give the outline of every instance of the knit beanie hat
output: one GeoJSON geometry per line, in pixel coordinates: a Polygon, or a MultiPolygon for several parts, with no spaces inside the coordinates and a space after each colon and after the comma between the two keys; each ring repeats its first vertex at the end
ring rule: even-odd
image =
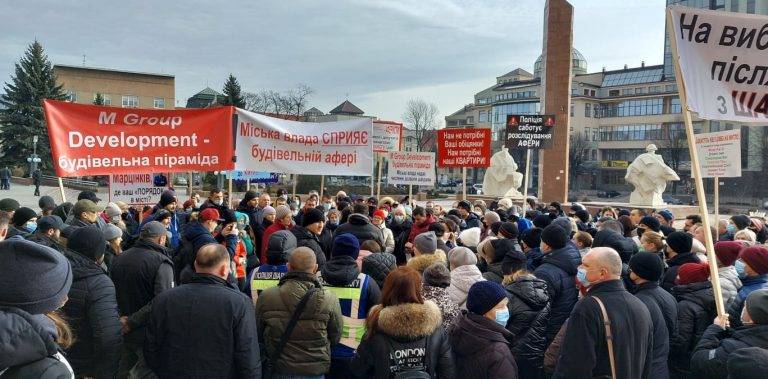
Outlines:
{"type": "Polygon", "coordinates": [[[331,253],[332,257],[341,256],[348,256],[356,260],[359,254],[360,248],[359,240],[353,234],[349,233],[344,233],[336,236],[333,240],[332,250],[331,253]]]}
{"type": "Polygon", "coordinates": [[[674,250],[674,252],[678,254],[687,253],[691,251],[693,240],[692,236],[690,234],[683,232],[672,232],[667,236],[666,240],[668,246],[674,250]]]}
{"type": "Polygon", "coordinates": [[[511,199],[507,198],[502,198],[504,199],[500,199],[497,204],[499,209],[504,210],[509,210],[513,205],[511,199]]]}
{"type": "Polygon", "coordinates": [[[585,223],[589,221],[590,216],[589,212],[585,209],[580,209],[575,212],[575,215],[580,221],[585,223]]]}
{"type": "Polygon", "coordinates": [[[450,272],[447,266],[444,263],[438,262],[429,266],[424,270],[423,274],[423,283],[429,286],[443,288],[447,288],[450,284],[451,279],[450,272]]]}
{"type": "Polygon", "coordinates": [[[754,323],[762,325],[768,324],[768,289],[760,289],[752,292],[747,296],[746,301],[747,312],[754,323]]]}
{"type": "Polygon", "coordinates": [[[274,207],[267,205],[269,206],[264,207],[262,211],[263,216],[274,215],[276,215],[276,211],[274,207]]]}
{"type": "Polygon", "coordinates": [[[542,229],[535,227],[527,230],[521,234],[520,238],[528,247],[533,248],[540,248],[542,229]]]}
{"type": "Polygon", "coordinates": [[[373,217],[377,217],[383,219],[381,220],[386,220],[387,216],[386,211],[381,209],[377,209],[373,214],[373,217]]]}
{"type": "Polygon", "coordinates": [[[169,190],[167,190],[162,192],[159,202],[160,207],[165,207],[170,204],[175,203],[177,202],[174,191],[169,190]]]}
{"type": "Polygon", "coordinates": [[[641,278],[653,282],[657,282],[663,274],[664,268],[664,264],[662,261],[660,256],[654,253],[637,253],[632,256],[628,264],[631,271],[641,278]]]}
{"type": "Polygon", "coordinates": [[[122,212],[122,211],[118,205],[112,202],[111,202],[106,205],[104,212],[111,221],[116,221],[120,219],[122,212]]]}
{"type": "Polygon", "coordinates": [[[422,254],[434,254],[437,249],[437,238],[435,233],[430,231],[430,232],[421,233],[414,238],[413,244],[418,250],[422,254]]]}
{"type": "Polygon", "coordinates": [[[315,208],[310,209],[305,211],[302,217],[302,226],[304,227],[318,222],[325,221],[325,218],[323,212],[315,208]]]}
{"type": "Polygon", "coordinates": [[[679,285],[687,285],[687,284],[703,282],[707,281],[710,275],[708,263],[687,263],[680,266],[678,270],[678,277],[675,283],[679,285]]]}
{"type": "Polygon", "coordinates": [[[502,260],[502,271],[505,275],[513,273],[521,269],[525,268],[527,261],[525,254],[518,250],[513,250],[506,253],[502,260]]]}
{"type": "Polygon", "coordinates": [[[739,256],[740,251],[744,246],[741,242],[735,241],[720,241],[715,243],[714,247],[715,253],[722,267],[732,266],[739,256]]]}
{"type": "Polygon", "coordinates": [[[469,247],[476,247],[480,241],[480,235],[481,233],[480,228],[470,228],[463,231],[459,233],[458,239],[462,246],[469,247]]]}
{"type": "Polygon", "coordinates": [[[510,239],[517,238],[518,234],[518,228],[516,223],[512,222],[503,222],[500,226],[498,235],[502,237],[510,239]]]}
{"type": "Polygon", "coordinates": [[[768,274],[768,248],[762,245],[751,246],[746,247],[741,250],[739,258],[751,268],[760,275],[768,274]]]}
{"type": "Polygon", "coordinates": [[[736,350],[730,354],[727,363],[728,378],[764,378],[768,377],[768,350],[758,347],[749,347],[736,350]]]}
{"type": "Polygon", "coordinates": [[[566,246],[569,237],[568,233],[564,229],[557,225],[550,225],[543,229],[541,236],[541,241],[545,243],[553,249],[560,249],[566,246]]]}
{"type": "Polygon", "coordinates": [[[242,204],[246,204],[251,201],[257,198],[257,194],[255,191],[249,190],[250,191],[246,191],[242,200],[241,201],[242,204]]]}
{"type": "Polygon", "coordinates": [[[45,195],[40,198],[38,202],[38,205],[41,210],[51,210],[55,209],[56,205],[54,199],[50,196],[45,195]]]}
{"type": "Polygon", "coordinates": [[[478,281],[471,286],[468,293],[466,304],[467,310],[472,313],[478,315],[484,315],[492,309],[506,297],[506,290],[499,284],[492,281],[478,281]]]}
{"type": "Polygon", "coordinates": [[[102,233],[104,236],[105,241],[109,241],[122,236],[123,232],[120,228],[113,224],[106,224],[102,229],[102,233]]]}
{"type": "Polygon", "coordinates": [[[88,226],[86,227],[77,228],[70,236],[67,243],[68,248],[90,259],[95,262],[99,260],[104,255],[106,248],[106,240],[102,232],[96,226],[88,226]]]}
{"type": "Polygon", "coordinates": [[[44,314],[58,309],[62,304],[67,296],[72,283],[73,275],[70,263],[63,255],[51,248],[18,238],[12,238],[0,242],[0,306],[16,307],[32,314],[44,314]]]}
{"type": "Polygon", "coordinates": [[[566,231],[566,235],[567,235],[569,239],[572,232],[573,232],[572,227],[571,221],[569,218],[565,217],[558,217],[551,222],[552,225],[556,225],[559,226],[566,231]]]}
{"type": "Polygon", "coordinates": [[[484,220],[488,225],[492,224],[496,222],[500,222],[501,220],[499,214],[493,211],[486,211],[484,215],[484,220]]]}
{"type": "Polygon", "coordinates": [[[276,212],[276,220],[281,220],[288,216],[292,214],[291,210],[288,206],[284,205],[280,205],[275,208],[276,212]]]}
{"type": "Polygon", "coordinates": [[[516,250],[515,244],[512,240],[508,239],[494,239],[489,243],[493,250],[493,256],[488,258],[490,259],[489,263],[494,263],[501,262],[505,257],[505,255],[510,254],[516,250]]]}
{"type": "Polygon", "coordinates": [[[266,256],[267,256],[268,264],[276,265],[283,264],[287,261],[290,254],[297,246],[297,240],[293,233],[287,230],[279,230],[270,235],[268,242],[266,256]]]}
{"type": "Polygon", "coordinates": [[[659,220],[652,216],[644,216],[639,222],[639,224],[644,225],[649,229],[655,232],[659,232],[660,230],[660,225],[661,227],[659,220]]]}
{"type": "Polygon", "coordinates": [[[5,198],[1,200],[0,201],[0,211],[8,212],[12,212],[15,211],[20,208],[20,205],[17,200],[9,198],[5,198]]]}
{"type": "Polygon", "coordinates": [[[542,228],[542,229],[548,226],[552,221],[548,214],[539,214],[533,219],[533,223],[535,227],[542,228]]]}
{"type": "Polygon", "coordinates": [[[37,217],[37,213],[33,210],[29,208],[25,207],[20,207],[22,208],[17,209],[14,214],[11,220],[11,224],[17,227],[22,227],[31,219],[37,217]]]}

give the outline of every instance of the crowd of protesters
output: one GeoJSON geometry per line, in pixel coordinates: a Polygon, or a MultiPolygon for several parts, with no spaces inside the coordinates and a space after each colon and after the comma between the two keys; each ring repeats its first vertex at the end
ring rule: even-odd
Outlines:
{"type": "Polygon", "coordinates": [[[41,197],[38,210],[22,207],[10,197],[0,201],[0,378],[473,378],[768,378],[768,228],[762,218],[738,214],[705,230],[697,214],[678,221],[668,209],[601,209],[593,213],[580,204],[542,204],[528,198],[523,208],[506,198],[493,203],[460,201],[448,209],[429,201],[422,207],[409,200],[310,193],[305,199],[247,191],[241,199],[230,202],[223,190],[213,189],[204,200],[198,193],[184,199],[169,189],[154,206],[137,209],[120,202],[104,204],[93,192],[83,191],[75,203],[56,204],[51,197],[41,197]],[[704,240],[707,232],[712,235],[720,285],[728,315],[718,317],[704,240]]]}

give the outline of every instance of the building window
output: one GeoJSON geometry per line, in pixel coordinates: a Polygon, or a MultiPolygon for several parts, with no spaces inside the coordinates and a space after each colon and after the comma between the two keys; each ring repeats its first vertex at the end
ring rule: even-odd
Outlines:
{"type": "Polygon", "coordinates": [[[570,117],[574,117],[575,113],[574,111],[575,107],[573,104],[571,104],[570,109],[570,117]]]}
{"type": "Polygon", "coordinates": [[[165,108],[165,103],[164,98],[154,98],[153,105],[154,108],[156,108],[160,109],[165,108]]]}
{"type": "Polygon", "coordinates": [[[122,107],[125,108],[138,108],[139,104],[139,101],[138,96],[130,95],[123,95],[122,98],[122,107]]]}
{"type": "Polygon", "coordinates": [[[645,140],[651,141],[663,139],[663,129],[661,124],[631,124],[629,125],[621,125],[605,126],[600,128],[600,141],[626,141],[645,140]]]}
{"type": "Polygon", "coordinates": [[[733,0],[731,2],[731,7],[730,11],[733,12],[738,12],[739,10],[739,1],[733,0]]]}
{"type": "Polygon", "coordinates": [[[584,132],[585,138],[585,140],[588,141],[590,140],[590,128],[585,128],[585,134],[584,132]]]}
{"type": "MultiPolygon", "coordinates": [[[[110,95],[101,94],[103,101],[103,105],[107,106],[111,106],[112,104],[110,95]]],[[[96,92],[93,97],[93,102],[95,102],[98,94],[96,92]]]]}
{"type": "Polygon", "coordinates": [[[593,131],[592,140],[595,141],[599,141],[599,129],[595,128],[593,131]]]}
{"type": "Polygon", "coordinates": [[[639,95],[647,93],[646,92],[646,88],[644,87],[639,87],[635,88],[635,94],[639,95]]]}
{"type": "Polygon", "coordinates": [[[77,100],[77,96],[76,92],[71,90],[67,90],[65,94],[66,98],[65,97],[65,101],[72,102],[76,102],[77,100]]]}
{"type": "Polygon", "coordinates": [[[480,111],[479,114],[479,121],[480,123],[484,123],[488,121],[488,112],[484,111],[480,111]]]}
{"type": "Polygon", "coordinates": [[[622,89],[621,92],[622,96],[633,95],[635,94],[634,89],[635,88],[625,88],[627,89],[622,89]]]}
{"type": "Polygon", "coordinates": [[[606,103],[601,105],[599,115],[601,117],[623,117],[634,116],[659,115],[663,113],[663,98],[648,98],[650,99],[628,100],[622,101],[615,103],[606,103]]]}
{"type": "Polygon", "coordinates": [[[584,108],[585,117],[591,117],[592,113],[592,108],[591,103],[585,103],[584,108]]]}
{"type": "Polygon", "coordinates": [[[649,93],[661,93],[663,87],[659,85],[655,86],[650,86],[649,89],[649,93]]]}
{"type": "Polygon", "coordinates": [[[609,97],[616,97],[620,96],[620,91],[618,90],[609,90],[609,97]]]}
{"type": "Polygon", "coordinates": [[[754,0],[747,0],[747,6],[746,13],[751,14],[755,14],[755,5],[756,1],[754,0]]]}
{"type": "Polygon", "coordinates": [[[474,117],[472,116],[468,116],[466,120],[466,124],[474,124],[474,117]]]}
{"type": "Polygon", "coordinates": [[[681,106],[679,97],[675,97],[671,99],[670,104],[670,108],[668,113],[674,114],[678,114],[681,113],[681,106]]]}
{"type": "Polygon", "coordinates": [[[666,85],[665,87],[665,91],[668,92],[677,92],[677,85],[675,84],[673,85],[666,85]]]}

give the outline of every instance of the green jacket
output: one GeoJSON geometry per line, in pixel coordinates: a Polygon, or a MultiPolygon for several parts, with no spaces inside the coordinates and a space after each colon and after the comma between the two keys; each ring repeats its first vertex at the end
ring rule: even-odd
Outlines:
{"type": "MultiPolygon", "coordinates": [[[[343,326],[341,311],[338,298],[328,290],[322,289],[309,299],[303,312],[281,355],[274,366],[276,373],[296,375],[323,375],[330,370],[331,346],[339,342],[343,326]]],[[[256,316],[258,325],[259,341],[266,357],[272,357],[296,307],[305,293],[314,286],[323,288],[314,275],[298,272],[289,272],[280,281],[277,287],[268,288],[259,295],[256,305],[256,316]]]]}

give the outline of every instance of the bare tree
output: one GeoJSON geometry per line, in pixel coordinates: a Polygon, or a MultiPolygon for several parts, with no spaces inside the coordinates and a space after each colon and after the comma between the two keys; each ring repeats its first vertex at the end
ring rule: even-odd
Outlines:
{"type": "Polygon", "coordinates": [[[248,92],[244,94],[247,109],[254,112],[261,113],[268,113],[278,115],[289,115],[299,117],[306,111],[309,99],[314,90],[306,84],[300,84],[295,88],[282,93],[272,90],[261,90],[257,92],[248,92]]]}
{"type": "MultiPolygon", "coordinates": [[[[665,161],[666,164],[676,172],[680,172],[680,165],[685,157],[685,153],[688,148],[687,138],[684,129],[671,129],[669,125],[666,125],[666,130],[662,130],[662,139],[657,141],[657,145],[665,161]]],[[[677,193],[678,181],[672,181],[673,193],[677,193]]]]}
{"type": "Polygon", "coordinates": [[[569,158],[569,183],[573,185],[573,190],[578,190],[578,177],[587,171],[584,163],[589,160],[589,150],[590,146],[588,142],[581,133],[575,133],[570,135],[569,158]]]}
{"type": "Polygon", "coordinates": [[[403,115],[403,119],[406,125],[413,133],[416,140],[416,150],[421,151],[427,148],[428,142],[432,140],[428,131],[433,130],[437,128],[437,123],[438,107],[433,103],[428,103],[420,98],[417,98],[408,100],[405,112],[403,115]]]}
{"type": "Polygon", "coordinates": [[[301,83],[296,88],[289,91],[285,96],[288,109],[291,114],[297,117],[301,116],[306,111],[308,99],[314,92],[312,88],[305,84],[301,83]]]}

